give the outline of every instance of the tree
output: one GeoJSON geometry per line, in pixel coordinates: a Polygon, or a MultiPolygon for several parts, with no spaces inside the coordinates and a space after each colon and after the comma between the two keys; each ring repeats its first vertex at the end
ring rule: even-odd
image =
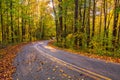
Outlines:
{"type": "Polygon", "coordinates": [[[93,0],[93,15],[92,28],[92,37],[94,37],[95,31],[95,23],[96,11],[96,0],[93,0]]]}
{"type": "Polygon", "coordinates": [[[117,48],[117,43],[119,42],[116,42],[117,40],[116,41],[117,37],[117,30],[119,17],[119,13],[117,12],[117,8],[118,9],[120,5],[120,1],[118,0],[114,0],[114,5],[115,3],[114,10],[114,19],[113,23],[114,21],[113,26],[113,44],[114,48],[117,48]]]}
{"type": "Polygon", "coordinates": [[[0,23],[2,24],[0,24],[2,35],[2,44],[4,40],[4,36],[3,25],[3,12],[2,1],[0,0],[0,23]]]}
{"type": "MultiPolygon", "coordinates": [[[[74,19],[74,35],[75,33],[75,36],[78,31],[78,10],[79,6],[78,5],[79,1],[78,0],[74,0],[75,6],[74,19]]],[[[77,48],[78,43],[77,45],[78,42],[77,37],[76,35],[74,42],[74,43],[77,48]]]]}
{"type": "Polygon", "coordinates": [[[87,3],[89,3],[88,7],[88,11],[87,18],[88,16],[87,21],[86,31],[87,37],[87,47],[89,47],[90,41],[90,17],[91,5],[91,0],[89,0],[89,2],[87,3]]]}
{"type": "Polygon", "coordinates": [[[52,0],[53,11],[55,16],[55,20],[56,32],[56,39],[58,43],[58,34],[59,36],[58,29],[58,25],[59,27],[58,22],[57,12],[55,8],[54,0],[52,0]]]}
{"type": "Polygon", "coordinates": [[[60,42],[62,42],[63,38],[62,40],[63,33],[62,35],[63,29],[63,11],[62,4],[62,0],[58,0],[59,2],[59,32],[58,30],[59,34],[60,42]]]}

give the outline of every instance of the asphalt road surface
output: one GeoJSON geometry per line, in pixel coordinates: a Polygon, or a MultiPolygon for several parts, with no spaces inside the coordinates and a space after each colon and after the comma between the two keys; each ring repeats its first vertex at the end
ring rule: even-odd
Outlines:
{"type": "Polygon", "coordinates": [[[64,51],[56,49],[53,48],[47,45],[49,41],[41,41],[39,42],[35,42],[31,44],[24,46],[17,56],[14,62],[14,64],[16,67],[16,71],[13,75],[13,80],[120,80],[120,64],[112,63],[108,62],[107,64],[105,61],[101,60],[93,59],[75,54],[74,54],[64,51]]]}

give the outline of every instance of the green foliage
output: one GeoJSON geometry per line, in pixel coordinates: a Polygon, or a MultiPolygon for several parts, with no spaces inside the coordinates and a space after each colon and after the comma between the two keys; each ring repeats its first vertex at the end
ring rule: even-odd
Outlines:
{"type": "Polygon", "coordinates": [[[58,45],[62,47],[72,48],[73,49],[84,50],[88,52],[104,56],[104,55],[114,57],[120,57],[119,51],[120,41],[120,35],[119,37],[120,31],[119,25],[120,19],[120,17],[118,13],[120,12],[119,3],[119,1],[109,0],[100,1],[102,0],[95,1],[89,0],[62,0],[62,2],[60,1],[58,1],[58,7],[57,5],[56,11],[58,16],[56,16],[58,21],[56,33],[58,33],[57,37],[61,40],[58,41],[58,45]],[[58,10],[57,8],[61,8],[59,9],[58,10]]]}
{"type": "Polygon", "coordinates": [[[119,53],[120,49],[113,50],[115,49],[111,44],[110,46],[111,42],[107,42],[111,39],[110,38],[98,39],[97,35],[96,37],[94,37],[91,41],[89,46],[90,48],[89,47],[89,52],[92,53],[103,56],[107,56],[112,57],[120,58],[120,51],[119,53]],[[101,43],[101,41],[102,41],[102,42],[101,43]],[[107,43],[107,44],[106,45],[106,43],[107,43]]]}
{"type": "Polygon", "coordinates": [[[55,10],[56,14],[54,16],[53,13],[54,11],[51,9],[53,8],[48,5],[49,4],[49,0],[40,0],[42,1],[36,0],[21,0],[23,1],[18,0],[0,0],[0,41],[2,45],[6,45],[11,43],[15,43],[25,41],[30,41],[44,39],[49,39],[50,37],[58,37],[58,43],[54,44],[62,47],[71,48],[73,49],[84,50],[101,55],[111,56],[115,57],[119,57],[120,55],[120,48],[119,50],[120,42],[120,37],[118,36],[120,33],[119,24],[120,20],[119,16],[120,8],[118,7],[117,7],[119,4],[114,5],[114,1],[112,0],[106,0],[105,3],[107,5],[101,4],[101,0],[96,1],[95,4],[97,5],[92,5],[94,1],[90,0],[79,0],[78,1],[78,4],[74,4],[76,0],[62,0],[62,2],[57,1],[59,0],[54,0],[55,10]],[[115,6],[117,6],[116,7],[115,12],[113,6],[115,6]],[[95,6],[96,11],[94,10],[93,6],[95,6]],[[92,15],[94,14],[92,13],[96,12],[97,14],[92,15]],[[12,1],[12,5],[11,6],[11,1],[12,1]],[[77,8],[78,6],[78,10],[76,10],[77,8]],[[107,13],[105,12],[103,11],[107,11],[107,13]],[[55,25],[56,23],[56,27],[55,29],[55,25]],[[95,25],[94,27],[93,29],[93,25],[95,25]],[[76,27],[76,31],[75,33],[75,29],[76,27]],[[115,32],[114,34],[113,36],[113,32],[115,32]],[[88,2],[92,1],[91,2],[91,3],[88,2]],[[74,16],[77,15],[76,17],[74,16]],[[56,35],[57,32],[57,36],[56,35]]]}
{"type": "Polygon", "coordinates": [[[120,13],[120,8],[117,8],[116,11],[116,13],[120,13]]]}
{"type": "Polygon", "coordinates": [[[29,41],[43,39],[49,39],[49,36],[55,36],[54,18],[51,14],[52,14],[52,11],[50,6],[47,5],[49,4],[48,1],[50,0],[42,1],[38,1],[32,0],[27,1],[23,0],[24,1],[16,0],[0,0],[0,32],[0,42],[4,45],[12,43],[17,43],[24,41],[29,41]]]}
{"type": "Polygon", "coordinates": [[[65,43],[67,48],[73,48],[74,46],[74,35],[72,34],[68,34],[68,36],[66,38],[66,43],[65,43]]]}
{"type": "Polygon", "coordinates": [[[114,54],[114,57],[120,58],[120,45],[119,47],[114,54]]]}

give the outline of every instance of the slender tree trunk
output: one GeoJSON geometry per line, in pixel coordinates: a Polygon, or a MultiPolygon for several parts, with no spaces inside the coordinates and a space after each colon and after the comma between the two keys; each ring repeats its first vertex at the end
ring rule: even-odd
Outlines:
{"type": "Polygon", "coordinates": [[[100,23],[99,30],[99,40],[101,37],[101,31],[102,27],[101,29],[102,25],[102,12],[103,14],[102,7],[102,3],[101,6],[100,13],[101,11],[100,16],[100,21],[99,25],[100,23]]]}
{"type": "Polygon", "coordinates": [[[90,39],[90,16],[91,4],[91,0],[89,0],[89,3],[88,14],[87,13],[88,17],[87,19],[88,19],[87,23],[88,22],[86,27],[87,39],[87,47],[89,47],[90,39]]]}
{"type": "Polygon", "coordinates": [[[2,44],[4,40],[4,35],[3,24],[3,20],[2,7],[2,1],[0,1],[0,21],[2,33],[2,44]]]}
{"type": "Polygon", "coordinates": [[[63,11],[62,4],[62,0],[59,0],[59,22],[60,28],[59,26],[60,31],[59,35],[60,33],[60,42],[62,42],[62,40],[63,34],[62,36],[63,30],[63,11]]]}
{"type": "Polygon", "coordinates": [[[67,16],[66,18],[67,12],[67,7],[65,7],[65,10],[64,17],[65,15],[64,20],[64,47],[66,47],[66,42],[67,30],[67,21],[66,23],[67,19],[67,16]]]}
{"type": "Polygon", "coordinates": [[[23,10],[25,9],[21,8],[22,10],[21,9],[22,19],[21,17],[22,21],[22,40],[20,41],[24,42],[25,32],[25,27],[24,24],[25,26],[25,21],[23,15],[24,15],[24,11],[23,10]]]}
{"type": "Polygon", "coordinates": [[[104,2],[104,38],[106,38],[106,33],[107,35],[106,31],[107,33],[106,23],[107,25],[107,11],[106,4],[107,6],[106,0],[102,1],[104,2]]]}
{"type": "Polygon", "coordinates": [[[95,31],[95,22],[96,10],[96,0],[93,0],[93,15],[92,28],[92,37],[94,37],[95,31]]]}
{"type": "Polygon", "coordinates": [[[21,38],[19,37],[21,37],[20,33],[21,35],[20,28],[20,8],[18,6],[18,33],[19,39],[18,37],[18,42],[21,42],[21,38]]]}
{"type": "Polygon", "coordinates": [[[106,46],[106,50],[108,50],[107,45],[108,47],[108,41],[107,43],[105,39],[108,38],[108,34],[109,28],[107,28],[107,17],[108,19],[107,15],[108,16],[107,12],[108,8],[107,10],[107,4],[106,0],[102,1],[104,2],[104,33],[103,42],[103,46],[106,46]]]}
{"type": "Polygon", "coordinates": [[[56,39],[58,43],[58,33],[59,35],[58,30],[58,21],[57,14],[55,9],[54,0],[52,0],[52,4],[55,17],[55,21],[56,29],[56,39]]]}
{"type": "MultiPolygon", "coordinates": [[[[74,32],[75,36],[78,31],[78,27],[77,29],[78,25],[78,12],[79,6],[78,5],[79,1],[78,0],[74,0],[75,6],[74,19],[74,32]]],[[[77,48],[78,42],[77,37],[75,37],[74,43],[77,48]]]]}
{"type": "MultiPolygon", "coordinates": [[[[9,21],[9,11],[7,9],[7,34],[6,32],[7,36],[6,34],[7,38],[7,43],[11,42],[10,41],[9,35],[10,31],[9,30],[9,23],[8,25],[9,21]]],[[[7,2],[7,7],[9,7],[9,4],[7,2]]]]}
{"type": "Polygon", "coordinates": [[[118,36],[118,40],[120,46],[120,23],[119,21],[119,25],[118,36]]]}
{"type": "MultiPolygon", "coordinates": [[[[80,33],[82,29],[82,22],[83,18],[82,11],[82,0],[80,0],[79,4],[80,2],[81,4],[79,6],[79,13],[80,17],[79,22],[80,26],[79,31],[80,33]]],[[[82,46],[82,39],[83,38],[79,37],[79,46],[82,46]]]]}
{"type": "Polygon", "coordinates": [[[114,3],[115,1],[114,14],[114,19],[113,23],[114,21],[113,26],[113,45],[115,49],[117,45],[116,39],[117,37],[117,29],[118,21],[119,17],[118,19],[119,15],[119,13],[115,10],[118,8],[119,4],[119,0],[115,0],[114,3]]]}
{"type": "Polygon", "coordinates": [[[11,28],[12,34],[11,32],[12,39],[12,43],[14,43],[15,42],[14,37],[14,33],[13,20],[13,11],[12,13],[13,9],[13,1],[11,0],[10,3],[10,11],[11,9],[10,16],[11,21],[10,26],[11,24],[11,28]]]}
{"type": "MultiPolygon", "coordinates": [[[[120,47],[120,19],[119,22],[118,25],[119,23],[118,30],[118,41],[117,41],[120,47]]],[[[120,9],[120,1],[118,1],[118,6],[120,9]]],[[[120,18],[120,15],[117,16],[120,18]]],[[[120,11],[119,10],[119,12],[120,12],[120,11]]]]}
{"type": "Polygon", "coordinates": [[[84,0],[84,8],[83,17],[82,28],[81,30],[84,34],[84,28],[87,26],[85,25],[86,19],[86,0],[84,0]]]}

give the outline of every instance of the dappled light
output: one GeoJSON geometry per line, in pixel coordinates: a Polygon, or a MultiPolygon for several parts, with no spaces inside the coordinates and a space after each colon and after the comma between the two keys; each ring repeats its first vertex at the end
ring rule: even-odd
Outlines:
{"type": "Polygon", "coordinates": [[[49,46],[44,46],[44,48],[48,49],[52,52],[56,52],[56,49],[49,46]]]}
{"type": "Polygon", "coordinates": [[[120,71],[120,0],[0,0],[0,80],[120,80],[120,71]]]}

